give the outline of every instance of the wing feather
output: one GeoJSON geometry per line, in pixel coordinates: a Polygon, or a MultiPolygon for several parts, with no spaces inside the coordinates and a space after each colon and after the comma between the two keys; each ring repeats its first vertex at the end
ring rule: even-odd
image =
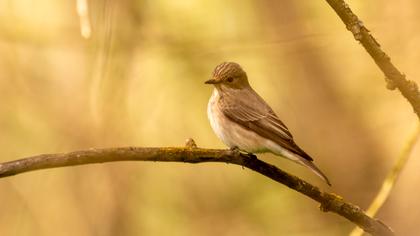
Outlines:
{"type": "Polygon", "coordinates": [[[293,141],[293,137],[286,126],[277,116],[267,104],[258,96],[259,101],[257,101],[246,103],[236,100],[234,102],[229,99],[220,99],[220,104],[221,110],[225,116],[239,124],[245,128],[257,133],[261,136],[271,140],[278,144],[289,151],[298,155],[310,161],[314,160],[306,153],[293,141]]]}

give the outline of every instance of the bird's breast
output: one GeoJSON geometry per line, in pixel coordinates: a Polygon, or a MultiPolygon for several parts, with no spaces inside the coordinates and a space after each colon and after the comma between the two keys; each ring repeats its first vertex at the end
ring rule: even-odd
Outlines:
{"type": "Polygon", "coordinates": [[[264,152],[269,151],[266,146],[268,140],[260,136],[254,132],[247,129],[226,117],[221,110],[218,103],[220,98],[218,91],[215,89],[209,101],[207,109],[208,117],[212,128],[215,133],[221,141],[229,147],[237,147],[244,151],[256,153],[257,152],[264,152]]]}

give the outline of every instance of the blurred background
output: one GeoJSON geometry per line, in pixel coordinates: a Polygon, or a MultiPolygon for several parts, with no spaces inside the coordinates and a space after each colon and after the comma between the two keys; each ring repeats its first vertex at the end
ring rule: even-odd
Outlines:
{"type": "MultiPolygon", "coordinates": [[[[334,192],[366,209],[380,187],[383,180],[417,125],[417,119],[411,107],[399,93],[385,89],[384,76],[325,1],[187,0],[180,1],[88,0],[88,16],[79,17],[76,4],[84,1],[18,0],[0,0],[0,161],[4,162],[42,153],[65,152],[93,147],[146,146],[183,146],[186,139],[192,137],[201,148],[225,148],[212,131],[207,119],[206,108],[212,87],[203,84],[216,65],[224,61],[237,61],[247,72],[251,83],[289,127],[297,142],[315,158],[315,162],[327,175],[334,185],[330,188],[308,170],[293,163],[268,154],[259,157],[328,191],[334,192]]],[[[201,164],[124,162],[92,165],[36,171],[0,180],[0,235],[345,235],[353,229],[353,224],[335,214],[320,212],[317,203],[269,179],[238,166],[218,163],[201,164]]],[[[364,1],[348,0],[349,4],[369,28],[396,65],[411,79],[419,82],[420,40],[420,3],[415,0],[389,1],[364,1]]],[[[419,232],[420,192],[415,190],[420,186],[419,151],[417,147],[378,217],[392,227],[398,235],[413,235],[419,232]]]]}

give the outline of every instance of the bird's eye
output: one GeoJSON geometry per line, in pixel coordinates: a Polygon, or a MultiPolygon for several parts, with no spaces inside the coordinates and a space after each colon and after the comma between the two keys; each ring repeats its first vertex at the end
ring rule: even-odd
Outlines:
{"type": "Polygon", "coordinates": [[[227,80],[229,83],[233,82],[234,78],[232,77],[228,77],[227,80]]]}

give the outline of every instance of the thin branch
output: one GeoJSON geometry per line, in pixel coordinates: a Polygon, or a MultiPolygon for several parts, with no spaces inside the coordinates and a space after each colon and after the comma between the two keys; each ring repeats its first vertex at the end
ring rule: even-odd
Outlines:
{"type": "Polygon", "coordinates": [[[368,29],[364,26],[362,22],[352,11],[347,3],[343,0],[326,0],[338,15],[344,23],[349,31],[351,31],[355,39],[360,42],[365,49],[367,51],[384,74],[387,82],[387,88],[392,90],[398,88],[402,95],[409,101],[418,117],[420,120],[420,93],[417,84],[411,80],[407,80],[405,75],[400,72],[393,64],[389,56],[381,49],[380,45],[374,37],[370,33],[368,29]]]}
{"type": "MultiPolygon", "coordinates": [[[[359,18],[353,12],[344,0],[326,0],[342,20],[348,30],[351,31],[355,39],[361,43],[361,44],[374,60],[377,65],[384,74],[388,89],[394,90],[396,87],[412,106],[414,111],[420,120],[420,93],[417,84],[413,81],[407,80],[405,75],[401,73],[391,61],[390,57],[382,50],[378,42],[370,33],[359,18]]],[[[419,127],[416,133],[407,145],[403,152],[390,172],[384,181],[382,186],[376,197],[369,208],[367,215],[374,216],[379,209],[384,203],[389,195],[399,175],[408,159],[410,151],[411,151],[416,141],[419,134],[419,127]]],[[[356,228],[349,234],[352,236],[357,236],[362,234],[361,230],[356,228]]]]}
{"type": "MultiPolygon", "coordinates": [[[[390,194],[403,168],[406,164],[415,145],[419,137],[420,133],[420,126],[418,125],[416,130],[410,138],[405,147],[402,151],[398,159],[384,181],[380,190],[366,212],[367,216],[374,217],[378,211],[382,206],[385,202],[390,194]]],[[[362,229],[357,227],[348,235],[353,236],[359,236],[363,233],[362,229]]]]}
{"type": "Polygon", "coordinates": [[[207,162],[221,162],[230,163],[246,167],[289,187],[320,203],[320,207],[322,211],[326,212],[330,211],[338,214],[346,218],[373,235],[393,235],[393,232],[383,223],[366,215],[359,207],[345,201],[339,196],[332,193],[322,192],[319,188],[308,183],[273,166],[258,159],[253,155],[246,155],[236,151],[229,150],[207,149],[197,148],[190,143],[187,147],[181,148],[172,147],[154,148],[125,147],[121,148],[92,149],[60,154],[45,154],[3,163],[0,164],[0,178],[14,175],[35,170],[60,167],[109,162],[122,161],[150,161],[173,162],[198,163],[207,162]]]}

